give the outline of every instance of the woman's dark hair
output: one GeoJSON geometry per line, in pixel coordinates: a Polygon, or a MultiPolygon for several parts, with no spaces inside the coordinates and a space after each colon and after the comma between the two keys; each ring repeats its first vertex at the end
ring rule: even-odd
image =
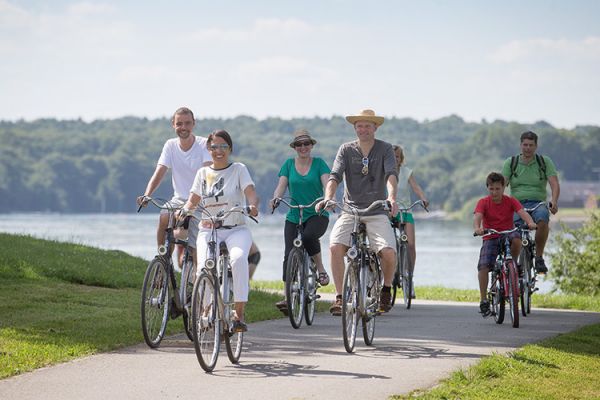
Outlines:
{"type": "Polygon", "coordinates": [[[505,179],[503,175],[497,172],[492,172],[487,176],[486,181],[486,186],[490,186],[493,183],[500,182],[504,187],[505,183],[505,179]]]}
{"type": "Polygon", "coordinates": [[[223,130],[215,130],[208,136],[207,141],[207,148],[210,148],[210,146],[215,137],[218,137],[224,140],[229,146],[231,151],[233,151],[233,143],[231,137],[227,131],[223,130]]]}

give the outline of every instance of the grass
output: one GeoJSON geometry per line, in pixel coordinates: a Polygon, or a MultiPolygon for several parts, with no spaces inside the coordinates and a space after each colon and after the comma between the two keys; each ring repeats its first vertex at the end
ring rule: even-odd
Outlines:
{"type": "MultiPolygon", "coordinates": [[[[26,236],[0,234],[0,247],[2,254],[0,261],[0,354],[0,379],[45,366],[92,354],[142,342],[140,322],[140,290],[147,262],[119,251],[107,251],[80,245],[41,240],[26,236]]],[[[272,304],[280,299],[280,295],[254,290],[250,294],[246,315],[247,322],[278,318],[282,315],[272,304]]],[[[168,323],[168,334],[179,333],[184,328],[180,319],[168,323]]]]}
{"type": "Polygon", "coordinates": [[[600,337],[600,324],[596,324],[532,345],[528,345],[507,355],[494,355],[484,358],[477,364],[465,370],[456,371],[449,379],[443,381],[439,386],[427,391],[415,391],[405,396],[391,396],[393,400],[408,399],[530,399],[585,399],[600,398],[600,337]]]}

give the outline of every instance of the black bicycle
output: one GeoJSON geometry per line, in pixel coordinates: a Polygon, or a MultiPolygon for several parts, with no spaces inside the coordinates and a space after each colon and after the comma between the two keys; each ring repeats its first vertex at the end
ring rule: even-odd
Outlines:
{"type": "Polygon", "coordinates": [[[175,213],[179,208],[175,207],[168,201],[144,196],[142,203],[138,209],[139,213],[144,203],[150,203],[160,209],[167,210],[169,215],[169,222],[165,231],[166,235],[165,243],[158,248],[158,255],[149,263],[145,275],[142,288],[141,311],[141,321],[144,340],[149,347],[154,348],[159,346],[164,336],[169,318],[174,319],[181,315],[186,333],[189,339],[193,339],[189,320],[191,295],[194,281],[192,256],[187,245],[187,240],[177,239],[174,234],[175,222],[175,213]],[[178,289],[177,278],[172,257],[174,245],[181,245],[185,247],[181,272],[179,278],[180,283],[178,289]]]}
{"type": "MultiPolygon", "coordinates": [[[[521,229],[518,226],[510,230],[500,231],[492,229],[485,229],[483,236],[493,234],[497,234],[501,235],[500,250],[494,266],[490,272],[491,276],[490,285],[488,292],[488,299],[492,307],[492,314],[497,324],[502,324],[505,316],[505,305],[507,301],[509,305],[509,311],[512,322],[512,327],[519,328],[519,312],[518,308],[520,295],[518,273],[516,265],[511,254],[509,234],[521,229]]],[[[473,236],[478,236],[475,232],[473,236]]]]}
{"type": "MultiPolygon", "coordinates": [[[[521,309],[523,317],[531,313],[531,295],[540,289],[536,287],[537,279],[537,275],[535,272],[535,260],[536,252],[535,239],[531,237],[530,232],[526,225],[521,225],[521,229],[522,249],[518,259],[518,263],[522,271],[522,276],[520,280],[521,302],[521,309]]],[[[531,215],[538,207],[543,206],[548,207],[547,202],[540,202],[535,207],[523,209],[531,215]]]]}
{"type": "Polygon", "coordinates": [[[428,212],[422,200],[417,200],[410,206],[406,208],[399,208],[399,220],[392,220],[392,225],[396,240],[396,251],[397,259],[396,270],[392,284],[392,307],[395,303],[397,289],[401,288],[403,293],[403,300],[407,309],[410,309],[412,301],[413,281],[413,276],[414,266],[410,254],[408,246],[408,237],[406,233],[406,223],[403,218],[403,214],[412,210],[416,205],[420,205],[428,212]]]}
{"type": "Polygon", "coordinates": [[[317,290],[320,286],[318,282],[318,275],[317,268],[313,260],[309,255],[304,246],[303,237],[303,210],[312,207],[323,198],[318,198],[308,205],[294,205],[283,198],[275,198],[273,201],[273,212],[282,202],[290,208],[299,210],[299,221],[296,227],[296,237],[293,242],[294,246],[287,257],[285,291],[288,314],[291,325],[296,329],[300,328],[304,316],[307,325],[312,325],[315,315],[316,302],[319,297],[317,290]]]}
{"type": "Polygon", "coordinates": [[[211,227],[210,238],[208,242],[208,254],[204,265],[194,284],[191,305],[192,327],[194,346],[199,363],[206,372],[211,372],[215,367],[219,353],[221,341],[224,341],[229,359],[232,363],[237,364],[241,355],[243,342],[243,332],[235,331],[233,327],[235,320],[233,280],[229,251],[225,242],[218,242],[217,230],[222,229],[232,228],[224,225],[223,221],[232,213],[242,213],[257,222],[249,213],[249,208],[237,206],[228,210],[219,212],[213,215],[205,208],[199,207],[198,212],[202,214],[201,220],[210,221],[211,227]]]}
{"type": "Polygon", "coordinates": [[[375,329],[375,318],[379,313],[381,290],[383,286],[383,276],[379,256],[370,247],[365,223],[360,222],[360,216],[379,208],[389,210],[389,203],[384,200],[375,201],[368,208],[360,209],[346,203],[340,205],[334,201],[330,200],[325,203],[325,208],[332,206],[337,206],[354,217],[354,222],[349,249],[346,254],[345,261],[346,266],[344,276],[342,296],[342,330],[344,345],[347,352],[353,353],[357,332],[358,322],[361,318],[364,341],[366,345],[372,345],[375,329]]]}

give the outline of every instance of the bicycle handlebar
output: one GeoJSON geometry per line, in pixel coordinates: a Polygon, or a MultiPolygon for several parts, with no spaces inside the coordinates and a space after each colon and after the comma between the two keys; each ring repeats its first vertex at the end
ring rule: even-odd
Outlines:
{"type": "Polygon", "coordinates": [[[334,200],[327,200],[323,208],[325,209],[329,207],[338,207],[344,211],[356,215],[361,215],[372,211],[378,208],[381,208],[386,211],[391,211],[391,204],[386,200],[377,200],[367,207],[368,208],[361,209],[347,203],[339,203],[334,200]]]}
{"type": "Polygon", "coordinates": [[[304,209],[314,207],[319,201],[323,200],[323,197],[320,197],[314,200],[314,201],[307,205],[293,205],[284,198],[277,197],[277,198],[272,199],[273,203],[273,207],[272,212],[273,213],[276,208],[281,204],[279,203],[283,203],[287,206],[292,209],[304,209]]]}
{"type": "Polygon", "coordinates": [[[197,216],[193,214],[193,210],[184,210],[180,215],[177,225],[183,224],[184,219],[189,216],[196,219],[201,220],[210,221],[214,224],[224,221],[228,216],[234,213],[240,213],[248,217],[254,221],[254,222],[258,223],[258,220],[250,214],[250,206],[235,206],[227,210],[219,210],[215,216],[209,210],[202,206],[198,206],[197,210],[201,212],[202,217],[198,218],[197,216]]]}
{"type": "Polygon", "coordinates": [[[175,206],[171,205],[170,201],[158,198],[153,198],[149,196],[142,196],[142,201],[137,210],[138,214],[143,207],[149,203],[153,204],[155,206],[160,209],[167,210],[171,212],[177,211],[183,207],[179,206],[175,206]]]}
{"type": "Polygon", "coordinates": [[[429,212],[428,208],[427,208],[422,200],[417,200],[410,206],[406,208],[399,207],[399,212],[407,212],[411,210],[417,205],[419,205],[427,212],[429,212]]]}
{"type": "Polygon", "coordinates": [[[524,208],[525,211],[529,213],[531,213],[541,206],[544,206],[549,209],[552,205],[552,203],[550,202],[541,201],[543,202],[539,202],[535,207],[531,208],[524,208]]]}

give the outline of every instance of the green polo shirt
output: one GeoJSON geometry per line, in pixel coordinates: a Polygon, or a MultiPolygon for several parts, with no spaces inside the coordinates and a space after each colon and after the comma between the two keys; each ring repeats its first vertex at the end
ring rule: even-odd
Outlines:
{"type": "MultiPolygon", "coordinates": [[[[544,179],[543,174],[537,162],[535,157],[526,165],[521,159],[521,155],[519,155],[515,173],[509,180],[510,191],[512,196],[521,201],[526,200],[545,201],[547,198],[547,179],[544,179]]],[[[548,156],[543,156],[546,167],[546,177],[557,176],[555,164],[548,156]]],[[[511,174],[511,158],[507,158],[503,164],[502,175],[508,178],[511,174]]]]}

